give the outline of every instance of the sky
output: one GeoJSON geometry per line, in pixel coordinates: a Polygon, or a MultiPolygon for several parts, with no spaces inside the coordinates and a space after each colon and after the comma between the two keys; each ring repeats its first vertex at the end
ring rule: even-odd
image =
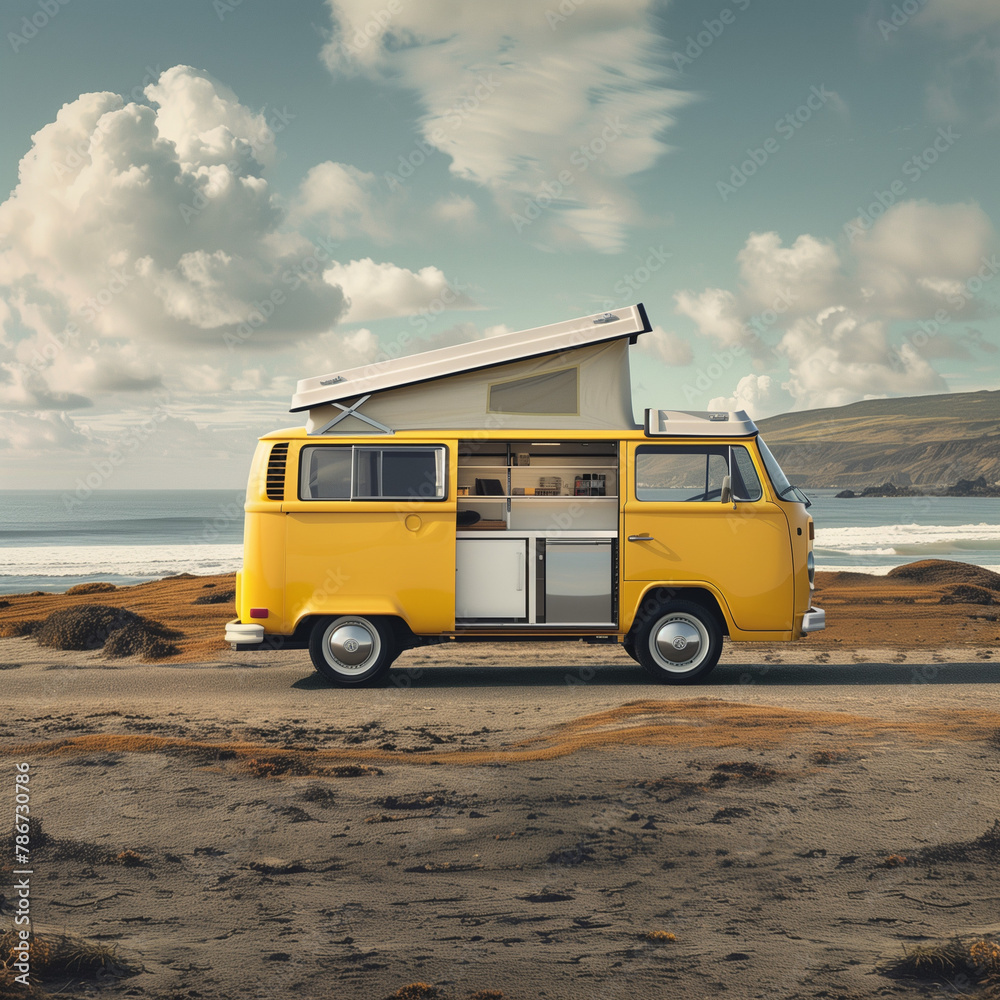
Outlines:
{"type": "Polygon", "coordinates": [[[654,327],[631,351],[635,407],[747,409],[754,418],[871,398],[998,388],[1000,274],[1000,4],[995,0],[675,0],[508,0],[501,4],[431,0],[0,0],[0,199],[0,489],[239,488],[258,435],[302,421],[287,412],[296,380],[386,358],[569,319],[642,301],[654,327]]]}

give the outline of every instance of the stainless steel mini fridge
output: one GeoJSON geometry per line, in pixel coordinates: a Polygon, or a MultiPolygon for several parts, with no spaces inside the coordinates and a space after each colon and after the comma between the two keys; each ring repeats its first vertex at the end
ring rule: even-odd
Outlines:
{"type": "Polygon", "coordinates": [[[544,616],[546,624],[611,624],[613,620],[613,599],[612,584],[613,562],[613,543],[611,539],[566,540],[548,539],[545,544],[544,580],[545,592],[544,616]]]}

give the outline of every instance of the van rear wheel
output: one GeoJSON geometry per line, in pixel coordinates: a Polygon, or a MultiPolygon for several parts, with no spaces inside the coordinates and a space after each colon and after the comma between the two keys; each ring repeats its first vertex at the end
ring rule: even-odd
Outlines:
{"type": "Polygon", "coordinates": [[[314,626],[310,636],[309,650],[314,667],[323,677],[339,686],[359,686],[374,683],[385,675],[401,650],[390,621],[348,614],[347,616],[321,618],[314,626]]]}
{"type": "Polygon", "coordinates": [[[631,632],[626,635],[622,643],[623,650],[636,662],[639,660],[635,644],[635,639],[631,632]]]}
{"type": "Polygon", "coordinates": [[[705,677],[717,664],[722,650],[722,629],[716,617],[703,607],[692,602],[678,600],[662,605],[637,626],[634,640],[637,659],[650,675],[662,683],[692,683],[705,677]]]}

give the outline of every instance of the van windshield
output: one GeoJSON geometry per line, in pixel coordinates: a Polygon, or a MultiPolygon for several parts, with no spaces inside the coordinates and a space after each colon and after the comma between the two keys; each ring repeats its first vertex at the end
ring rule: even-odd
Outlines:
{"type": "Polygon", "coordinates": [[[804,503],[806,507],[811,506],[811,502],[801,490],[790,483],[777,461],[762,438],[758,436],[757,442],[766,470],[779,498],[787,501],[804,503]]]}

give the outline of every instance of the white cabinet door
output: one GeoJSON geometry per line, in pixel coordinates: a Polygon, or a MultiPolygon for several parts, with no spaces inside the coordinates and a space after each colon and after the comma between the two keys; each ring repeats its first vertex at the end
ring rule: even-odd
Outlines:
{"type": "Polygon", "coordinates": [[[526,617],[527,601],[527,539],[458,539],[456,553],[456,619],[522,619],[526,617]]]}

